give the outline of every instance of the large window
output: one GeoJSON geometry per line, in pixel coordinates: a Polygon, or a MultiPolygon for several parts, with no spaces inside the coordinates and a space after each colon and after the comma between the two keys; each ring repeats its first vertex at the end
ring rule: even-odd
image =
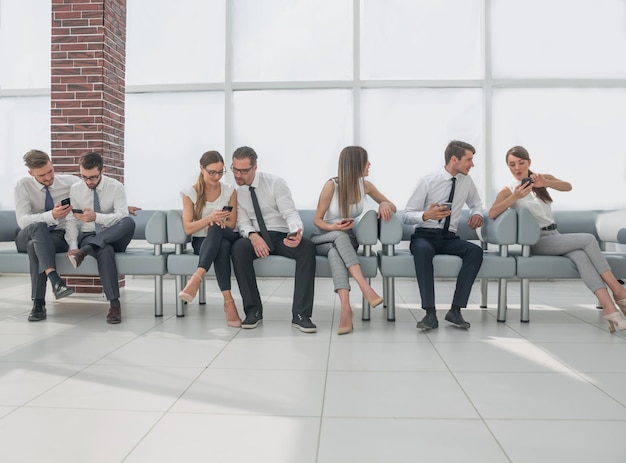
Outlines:
{"type": "MultiPolygon", "coordinates": [[[[128,0],[126,133],[125,146],[126,182],[130,201],[145,208],[181,208],[179,191],[195,181],[202,152],[215,148],[225,156],[227,168],[234,148],[246,144],[258,150],[260,168],[287,178],[299,208],[315,208],[323,181],[336,174],[338,154],[345,145],[360,144],[368,150],[372,164],[370,179],[400,207],[404,207],[418,177],[443,165],[443,149],[450,139],[467,140],[478,149],[472,174],[488,207],[510,176],[503,159],[507,149],[517,144],[528,147],[535,168],[572,182],[574,191],[555,194],[555,209],[626,208],[626,148],[622,140],[626,117],[626,4],[624,0],[278,0],[128,0]]],[[[50,0],[0,0],[0,163],[0,208],[12,208],[12,188],[16,176],[25,174],[20,155],[33,146],[49,150],[50,0]]]]}

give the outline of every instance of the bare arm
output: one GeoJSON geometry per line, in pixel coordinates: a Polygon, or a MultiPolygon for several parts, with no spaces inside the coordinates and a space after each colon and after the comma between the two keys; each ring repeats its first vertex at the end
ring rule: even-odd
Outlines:
{"type": "Polygon", "coordinates": [[[532,174],[531,177],[533,179],[533,183],[535,187],[544,187],[551,188],[558,191],[572,191],[572,185],[568,182],[559,179],[550,174],[532,174]]]}
{"type": "Polygon", "coordinates": [[[396,206],[385,196],[369,181],[364,181],[364,191],[375,201],[379,204],[378,217],[383,219],[384,221],[388,221],[393,214],[397,212],[396,206]]]}

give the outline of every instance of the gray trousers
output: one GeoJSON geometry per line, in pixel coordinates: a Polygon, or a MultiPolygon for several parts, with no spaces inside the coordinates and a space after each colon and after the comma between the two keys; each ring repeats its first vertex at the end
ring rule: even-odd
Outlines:
{"type": "Polygon", "coordinates": [[[593,235],[586,233],[573,233],[561,234],[556,230],[551,231],[542,231],[540,239],[535,245],[531,246],[531,253],[539,255],[554,255],[565,256],[571,259],[575,264],[582,279],[588,288],[593,292],[606,287],[600,275],[611,270],[607,261],[600,249],[597,240],[593,235]]]}
{"type": "Polygon", "coordinates": [[[30,264],[31,288],[31,299],[45,299],[47,277],[44,271],[49,268],[56,268],[55,254],[68,251],[68,245],[64,238],[65,230],[61,229],[49,230],[47,224],[43,222],[38,222],[30,225],[19,231],[15,240],[17,251],[21,253],[28,253],[30,264]]]}
{"type": "Polygon", "coordinates": [[[105,228],[97,234],[95,232],[85,233],[80,233],[78,237],[78,246],[82,248],[92,243],[98,247],[94,256],[97,260],[98,270],[105,295],[108,300],[119,299],[119,292],[118,273],[115,260],[115,252],[124,252],[131,240],[133,236],[135,228],[135,221],[130,217],[124,217],[120,221],[109,227],[105,228]]]}
{"type": "Polygon", "coordinates": [[[358,243],[354,234],[352,231],[347,232],[336,230],[317,234],[317,233],[312,234],[311,241],[316,244],[316,251],[317,255],[327,256],[331,270],[335,292],[340,289],[350,289],[348,268],[352,266],[360,263],[356,250],[358,247],[358,243]]]}

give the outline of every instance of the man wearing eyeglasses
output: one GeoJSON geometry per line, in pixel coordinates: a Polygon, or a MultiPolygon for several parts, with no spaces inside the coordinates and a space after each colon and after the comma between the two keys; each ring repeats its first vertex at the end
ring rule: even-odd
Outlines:
{"type": "Polygon", "coordinates": [[[129,215],[125,191],[123,184],[112,178],[104,175],[104,163],[100,154],[93,152],[82,155],[79,162],[81,180],[70,188],[70,198],[73,209],[73,216],[67,223],[66,240],[69,246],[67,256],[74,268],[78,268],[86,256],[90,255],[97,259],[99,273],[105,295],[111,305],[106,319],[109,324],[121,323],[121,305],[119,299],[118,273],[115,261],[115,252],[124,252],[134,235],[135,223],[129,215]]]}
{"type": "Polygon", "coordinates": [[[258,258],[264,258],[272,254],[294,259],[296,263],[292,312],[292,326],[306,333],[314,333],[318,330],[311,320],[314,296],[315,258],[315,244],[302,236],[303,224],[285,180],[279,177],[262,172],[257,172],[257,154],[252,148],[244,146],[239,148],[233,153],[231,169],[238,187],[237,202],[237,223],[242,239],[237,240],[230,249],[235,273],[243,301],[246,317],[241,326],[243,328],[255,328],[263,321],[263,309],[254,270],[253,261],[258,258]]]}
{"type": "Polygon", "coordinates": [[[46,319],[45,297],[47,280],[51,283],[56,300],[73,294],[73,290],[65,285],[56,270],[55,253],[66,252],[68,247],[64,237],[67,217],[71,211],[71,206],[67,200],[72,185],[80,180],[75,176],[62,174],[55,175],[54,168],[48,154],[39,150],[30,150],[23,157],[24,163],[28,168],[29,176],[21,179],[17,182],[14,192],[16,219],[20,228],[15,241],[18,252],[28,253],[30,262],[31,288],[31,297],[33,301],[33,307],[28,317],[28,321],[40,321],[46,319]]]}

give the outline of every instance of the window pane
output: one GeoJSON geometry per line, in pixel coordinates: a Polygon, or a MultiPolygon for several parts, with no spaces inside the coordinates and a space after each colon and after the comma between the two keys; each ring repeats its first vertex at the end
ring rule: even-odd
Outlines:
{"type": "Polygon", "coordinates": [[[51,154],[50,133],[50,104],[49,97],[44,97],[32,97],[0,98],[0,161],[2,165],[0,172],[0,209],[14,209],[14,188],[17,179],[27,175],[27,170],[21,157],[30,149],[39,149],[51,154]]]}
{"type": "Polygon", "coordinates": [[[506,151],[513,146],[522,144],[529,152],[532,159],[532,170],[536,172],[549,173],[572,183],[574,189],[567,193],[550,190],[556,209],[602,209],[623,208],[626,194],[626,150],[623,136],[626,125],[626,91],[622,89],[518,89],[496,91],[494,95],[493,156],[494,194],[511,180],[512,176],[505,164],[506,151]]]}
{"type": "Polygon", "coordinates": [[[235,81],[335,80],[352,78],[352,0],[233,0],[233,73],[235,81]]]}
{"type": "Polygon", "coordinates": [[[49,0],[0,0],[0,63],[0,89],[15,89],[50,88],[51,74],[50,66],[51,52],[51,5],[49,0]]]}
{"type": "Polygon", "coordinates": [[[626,78],[626,38],[624,23],[626,19],[626,2],[619,0],[592,1],[588,0],[493,0],[491,23],[492,24],[493,76],[501,78],[573,78],[626,78]]]}
{"type": "MultiPolygon", "coordinates": [[[[317,205],[318,197],[324,182],[337,174],[337,165],[339,153],[344,146],[352,143],[352,128],[351,93],[346,90],[311,90],[309,91],[280,91],[236,92],[234,99],[234,147],[248,145],[255,149],[259,157],[259,169],[285,178],[292,191],[297,207],[314,209],[317,205]]],[[[233,182],[232,173],[228,175],[229,182],[233,182]]]]}
{"type": "Polygon", "coordinates": [[[362,39],[361,52],[361,79],[474,79],[482,77],[481,26],[481,2],[477,0],[447,0],[443,2],[439,0],[361,0],[361,35],[362,39]]]}
{"type": "Polygon", "coordinates": [[[182,201],[179,194],[180,190],[195,183],[199,172],[198,162],[202,154],[208,150],[217,150],[224,155],[224,101],[222,92],[200,92],[192,93],[130,94],[126,98],[125,183],[129,204],[136,205],[146,209],[182,209],[182,201]]]}
{"type": "Polygon", "coordinates": [[[127,2],[127,85],[150,84],[197,83],[224,82],[225,43],[224,38],[224,0],[178,0],[174,2],[167,0],[133,0],[127,2]]]}
{"type": "Polygon", "coordinates": [[[456,139],[471,143],[476,149],[475,166],[470,172],[483,197],[483,181],[486,165],[483,138],[482,91],[477,89],[438,89],[404,90],[367,90],[362,93],[362,144],[368,151],[371,163],[370,180],[400,208],[404,208],[420,177],[444,166],[444,149],[450,141],[456,139]]]}

